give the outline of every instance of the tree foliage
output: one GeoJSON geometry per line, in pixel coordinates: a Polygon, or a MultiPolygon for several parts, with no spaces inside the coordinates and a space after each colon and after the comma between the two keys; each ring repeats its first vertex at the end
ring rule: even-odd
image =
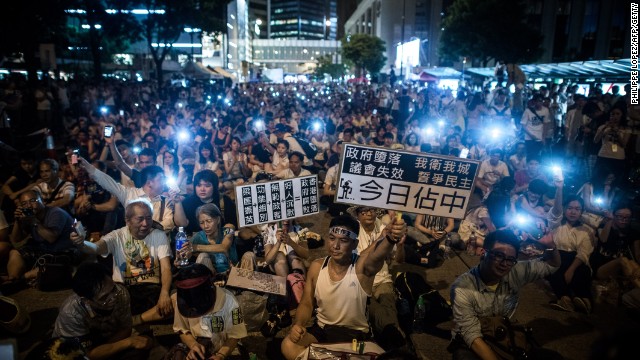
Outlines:
{"type": "Polygon", "coordinates": [[[367,71],[371,74],[376,75],[382,68],[386,61],[386,56],[384,56],[385,46],[385,42],[377,37],[365,34],[356,34],[354,35],[349,35],[342,39],[342,53],[344,58],[352,62],[355,66],[357,75],[362,77],[362,70],[367,71]]]}
{"type": "Polygon", "coordinates": [[[334,79],[340,78],[346,74],[346,66],[343,64],[334,64],[332,58],[333,56],[328,54],[323,56],[318,57],[317,62],[317,66],[315,70],[315,77],[318,79],[323,79],[326,73],[334,79]]]}
{"type": "Polygon", "coordinates": [[[531,62],[537,60],[542,54],[542,35],[525,23],[526,18],[525,7],[522,0],[456,0],[449,8],[443,24],[444,28],[440,43],[440,56],[445,61],[455,61],[462,57],[471,57],[475,65],[485,65],[491,60],[503,60],[508,63],[514,63],[531,62]]]}
{"type": "Polygon", "coordinates": [[[185,27],[198,28],[205,32],[216,33],[224,30],[223,15],[230,0],[139,0],[141,7],[150,11],[146,19],[142,21],[142,33],[156,66],[156,78],[159,84],[163,84],[162,62],[172,49],[170,46],[152,46],[152,44],[171,44],[176,41],[185,27]],[[158,9],[165,12],[159,14],[158,9]]]}

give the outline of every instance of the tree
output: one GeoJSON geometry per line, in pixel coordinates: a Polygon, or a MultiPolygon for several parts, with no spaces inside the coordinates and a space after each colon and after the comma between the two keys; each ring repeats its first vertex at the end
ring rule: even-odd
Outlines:
{"type": "Polygon", "coordinates": [[[317,62],[318,64],[315,70],[315,77],[319,79],[323,79],[326,73],[334,79],[340,78],[346,74],[346,66],[343,64],[334,64],[332,59],[332,55],[328,54],[323,56],[318,57],[317,62]]]}
{"type": "Polygon", "coordinates": [[[109,60],[113,54],[126,50],[129,44],[140,39],[140,23],[126,9],[132,8],[135,0],[73,0],[73,9],[78,9],[83,11],[68,14],[72,17],[77,18],[82,25],[82,29],[68,29],[70,38],[75,35],[77,44],[88,45],[93,63],[93,74],[96,79],[102,78],[102,63],[109,60]],[[116,11],[107,13],[106,9],[112,9],[116,11]]]}
{"type": "Polygon", "coordinates": [[[373,75],[377,74],[382,68],[386,62],[386,58],[383,54],[385,50],[385,42],[377,37],[365,34],[356,34],[354,35],[349,35],[342,39],[342,53],[344,58],[352,62],[355,66],[357,76],[362,76],[362,70],[367,71],[373,75]]]}
{"type": "Polygon", "coordinates": [[[41,43],[60,43],[64,37],[66,18],[64,10],[68,8],[70,0],[38,0],[36,1],[19,1],[11,2],[11,6],[5,3],[4,10],[0,12],[0,35],[0,61],[5,58],[20,58],[24,60],[30,82],[35,82],[37,78],[37,71],[40,67],[36,55],[41,43]]]}
{"type": "Polygon", "coordinates": [[[145,39],[156,68],[156,79],[161,87],[163,83],[162,63],[171,50],[171,46],[179,37],[185,27],[198,28],[204,32],[213,33],[219,33],[225,29],[224,18],[226,6],[231,0],[140,0],[143,8],[149,11],[147,18],[142,21],[142,35],[145,39]]]}
{"type": "Polygon", "coordinates": [[[537,60],[542,54],[542,35],[533,29],[525,23],[526,18],[525,7],[522,0],[456,0],[449,8],[443,23],[443,30],[440,43],[440,54],[444,61],[456,61],[462,57],[471,57],[475,65],[485,66],[491,60],[503,60],[507,63],[531,62],[537,60]]]}

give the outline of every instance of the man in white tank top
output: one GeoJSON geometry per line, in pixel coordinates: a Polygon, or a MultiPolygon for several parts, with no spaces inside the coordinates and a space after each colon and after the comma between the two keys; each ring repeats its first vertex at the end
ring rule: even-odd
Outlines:
{"type": "Polygon", "coordinates": [[[281,350],[286,359],[294,359],[312,343],[343,342],[350,342],[354,339],[365,340],[371,336],[367,318],[367,300],[372,294],[374,278],[381,269],[386,259],[397,243],[401,247],[406,237],[406,224],[401,220],[394,219],[382,233],[374,245],[361,252],[359,256],[353,256],[358,246],[358,233],[360,225],[355,219],[349,216],[341,216],[333,219],[330,224],[329,236],[326,246],[329,256],[315,260],[311,265],[307,274],[307,280],[302,299],[297,309],[294,323],[289,334],[283,340],[281,350]],[[317,318],[312,327],[304,328],[312,317],[313,309],[317,307],[317,318]]]}

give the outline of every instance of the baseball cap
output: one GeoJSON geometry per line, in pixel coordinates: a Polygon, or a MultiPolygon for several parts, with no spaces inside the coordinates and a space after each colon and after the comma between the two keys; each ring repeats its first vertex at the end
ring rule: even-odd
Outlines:
{"type": "Polygon", "coordinates": [[[187,318],[193,318],[202,316],[212,309],[215,303],[215,287],[212,283],[213,273],[205,266],[197,263],[180,269],[175,276],[176,280],[174,283],[177,289],[177,307],[181,315],[187,318]]]}
{"type": "Polygon", "coordinates": [[[284,124],[283,124],[280,123],[275,126],[275,132],[286,132],[290,131],[290,127],[284,124]]]}

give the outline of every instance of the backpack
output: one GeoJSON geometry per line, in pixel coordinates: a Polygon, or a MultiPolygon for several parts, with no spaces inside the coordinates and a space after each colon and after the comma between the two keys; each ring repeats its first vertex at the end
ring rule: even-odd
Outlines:
{"type": "Polygon", "coordinates": [[[415,305],[419,297],[422,296],[426,308],[425,325],[433,327],[442,322],[449,320],[452,315],[451,305],[439,294],[439,292],[428,284],[421,275],[411,272],[400,272],[394,282],[394,286],[398,295],[397,305],[398,317],[399,322],[402,329],[406,334],[412,333],[413,326],[414,310],[415,305]]]}
{"type": "Polygon", "coordinates": [[[294,136],[294,138],[298,143],[303,150],[305,154],[306,157],[310,160],[314,159],[317,154],[318,151],[316,145],[305,139],[300,136],[294,136]]]}

